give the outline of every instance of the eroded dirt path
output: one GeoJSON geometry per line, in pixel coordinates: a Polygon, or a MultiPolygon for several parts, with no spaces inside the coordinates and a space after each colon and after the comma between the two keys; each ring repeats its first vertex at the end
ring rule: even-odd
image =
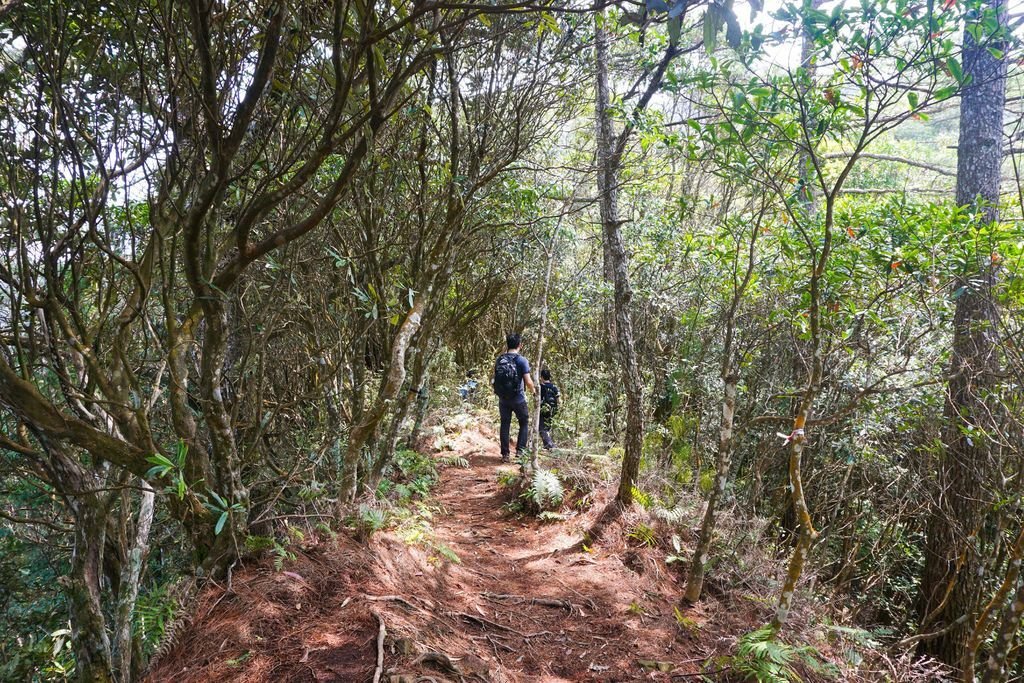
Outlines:
{"type": "Polygon", "coordinates": [[[510,513],[505,506],[508,498],[498,483],[498,472],[515,468],[500,464],[498,448],[490,436],[475,431],[464,434],[457,450],[469,461],[469,469],[446,468],[437,498],[444,511],[435,521],[436,538],[456,552],[462,564],[447,567],[446,578],[432,595],[434,623],[423,625],[445,631],[445,625],[475,645],[467,673],[486,680],[544,681],[632,680],[660,678],[636,663],[641,659],[676,663],[685,645],[678,642],[670,596],[661,591],[672,582],[666,570],[647,565],[638,556],[632,569],[625,566],[618,555],[598,548],[593,552],[564,552],[579,540],[584,519],[576,518],[561,523],[545,524],[510,513]]]}
{"type": "Polygon", "coordinates": [[[371,681],[378,669],[378,657],[382,652],[381,680],[397,683],[460,681],[528,682],[670,680],[671,674],[650,668],[655,661],[677,673],[694,673],[712,654],[698,633],[677,626],[672,606],[679,593],[678,580],[660,557],[625,545],[619,532],[592,552],[569,552],[596,510],[551,524],[513,514],[505,508],[508,497],[499,484],[500,460],[493,434],[474,426],[452,435],[453,451],[468,460],[470,468],[446,468],[430,502],[432,530],[415,543],[400,532],[379,534],[366,546],[343,536],[316,544],[279,568],[269,561],[237,573],[232,587],[211,587],[199,599],[194,622],[149,678],[155,681],[371,681]],[[381,622],[386,630],[382,648],[378,646],[381,622]]]}

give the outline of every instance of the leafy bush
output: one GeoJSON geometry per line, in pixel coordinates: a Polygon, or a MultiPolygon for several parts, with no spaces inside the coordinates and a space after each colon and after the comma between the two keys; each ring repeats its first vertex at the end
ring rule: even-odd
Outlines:
{"type": "Polygon", "coordinates": [[[714,469],[706,469],[701,472],[698,484],[702,493],[706,495],[710,494],[715,484],[716,472],[714,469]]]}
{"type": "Polygon", "coordinates": [[[392,463],[387,472],[387,478],[377,486],[377,498],[388,498],[393,493],[398,505],[405,505],[415,498],[422,498],[428,495],[439,479],[436,462],[432,457],[410,450],[403,449],[396,452],[392,463]]]}
{"type": "Polygon", "coordinates": [[[514,471],[509,470],[499,472],[498,477],[498,484],[504,488],[515,488],[520,483],[521,479],[520,475],[514,471]]]}

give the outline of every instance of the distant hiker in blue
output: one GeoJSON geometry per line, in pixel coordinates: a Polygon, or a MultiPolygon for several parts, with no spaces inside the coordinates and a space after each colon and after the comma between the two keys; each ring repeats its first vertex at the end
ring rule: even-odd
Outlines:
{"type": "Polygon", "coordinates": [[[534,394],[538,392],[530,374],[530,365],[526,358],[520,354],[521,338],[518,333],[509,333],[506,338],[507,351],[499,356],[495,364],[493,384],[494,391],[499,400],[500,426],[500,445],[502,462],[510,462],[510,436],[511,418],[514,412],[519,426],[517,442],[517,457],[524,453],[527,446],[529,426],[529,414],[524,387],[534,394]]]}
{"type": "Polygon", "coordinates": [[[554,418],[558,412],[560,395],[559,388],[552,382],[550,368],[544,367],[541,371],[540,400],[541,400],[539,433],[546,450],[552,450],[555,446],[551,434],[554,418]]]}
{"type": "Polygon", "coordinates": [[[457,390],[461,399],[465,401],[472,401],[475,397],[478,384],[476,377],[476,369],[469,369],[466,374],[466,379],[463,385],[459,386],[457,390]]]}

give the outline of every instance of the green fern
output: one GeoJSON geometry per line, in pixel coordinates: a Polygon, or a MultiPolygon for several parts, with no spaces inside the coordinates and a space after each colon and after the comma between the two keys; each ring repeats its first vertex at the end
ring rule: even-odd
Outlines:
{"type": "Polygon", "coordinates": [[[765,626],[741,637],[737,643],[736,655],[732,659],[732,668],[748,680],[757,683],[799,683],[803,680],[793,667],[794,663],[801,663],[810,670],[826,677],[833,678],[839,675],[839,670],[832,664],[822,660],[818,651],[809,645],[795,646],[776,639],[774,630],[769,626],[765,626]]]}
{"type": "Polygon", "coordinates": [[[455,564],[462,565],[461,560],[457,554],[448,546],[442,543],[433,543],[432,546],[435,551],[442,557],[455,564]]]}
{"type": "Polygon", "coordinates": [[[646,510],[650,510],[654,502],[652,495],[643,491],[634,485],[631,488],[631,493],[634,501],[646,510]]]}
{"type": "Polygon", "coordinates": [[[177,602],[168,590],[169,585],[164,584],[146,593],[140,594],[137,602],[135,614],[135,631],[140,635],[146,654],[150,654],[162,638],[168,625],[173,621],[178,608],[177,602]]]}
{"type": "Polygon", "coordinates": [[[638,523],[629,530],[627,537],[643,546],[652,547],[656,546],[657,540],[656,535],[651,527],[642,523],[638,523]]]}
{"type": "Polygon", "coordinates": [[[685,520],[686,514],[682,507],[676,507],[671,509],[661,508],[656,508],[652,514],[655,518],[660,520],[671,526],[680,526],[685,520]]]}
{"type": "Polygon", "coordinates": [[[359,506],[355,521],[356,534],[359,539],[364,541],[370,538],[377,532],[385,528],[388,523],[388,516],[386,511],[382,509],[368,506],[364,504],[359,506]]]}
{"type": "Polygon", "coordinates": [[[564,489],[556,474],[549,470],[538,469],[534,472],[530,486],[523,494],[539,511],[554,510],[561,506],[564,496],[564,489]]]}
{"type": "Polygon", "coordinates": [[[444,456],[439,459],[439,465],[442,467],[447,468],[451,467],[465,469],[470,467],[468,460],[464,457],[456,455],[452,455],[448,456],[444,456]]]}
{"type": "Polygon", "coordinates": [[[732,666],[734,670],[741,674],[748,680],[758,683],[798,683],[802,680],[792,667],[793,661],[797,658],[796,653],[791,646],[775,639],[775,632],[769,625],[742,636],[738,641],[736,654],[733,658],[732,666]]]}

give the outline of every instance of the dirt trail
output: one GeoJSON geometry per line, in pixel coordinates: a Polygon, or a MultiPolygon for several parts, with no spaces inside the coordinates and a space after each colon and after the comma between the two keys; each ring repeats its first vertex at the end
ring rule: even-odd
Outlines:
{"type": "Polygon", "coordinates": [[[471,428],[455,437],[455,452],[469,460],[470,468],[446,468],[432,502],[441,508],[432,518],[433,542],[410,545],[391,534],[381,534],[368,548],[343,537],[311,549],[281,571],[262,566],[237,576],[233,590],[205,594],[189,634],[158,667],[151,680],[197,681],[222,680],[370,681],[377,669],[379,624],[385,624],[382,681],[519,681],[528,682],[670,680],[671,674],[650,668],[656,661],[676,674],[697,672],[713,651],[696,627],[691,633],[677,625],[672,607],[680,586],[661,558],[613,540],[591,552],[566,552],[578,539],[588,520],[582,517],[546,524],[510,513],[497,478],[502,469],[496,444],[488,431],[471,428]],[[459,557],[459,564],[445,558],[445,545],[459,557]]]}
{"type": "Polygon", "coordinates": [[[455,572],[442,608],[462,612],[461,619],[479,632],[470,636],[513,681],[620,680],[647,677],[636,662],[638,658],[667,661],[676,649],[674,618],[669,607],[669,620],[647,612],[655,602],[663,609],[667,597],[650,591],[656,588],[624,565],[617,555],[601,551],[578,553],[561,552],[579,540],[580,523],[542,524],[506,513],[497,477],[499,459],[498,449],[489,440],[469,456],[470,469],[447,469],[438,498],[449,514],[437,521],[437,537],[452,547],[464,563],[455,572]]]}

